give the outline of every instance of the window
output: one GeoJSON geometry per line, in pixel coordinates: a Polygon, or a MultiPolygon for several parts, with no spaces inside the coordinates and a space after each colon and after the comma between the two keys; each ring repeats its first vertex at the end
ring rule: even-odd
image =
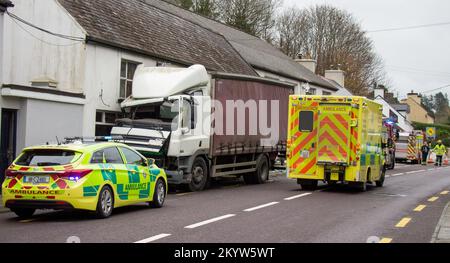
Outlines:
{"type": "Polygon", "coordinates": [[[142,165],[144,161],[142,157],[138,154],[131,150],[123,147],[121,147],[121,149],[126,159],[127,164],[140,165],[142,165]]]}
{"type": "Polygon", "coordinates": [[[30,150],[21,155],[19,159],[17,160],[16,164],[22,166],[36,166],[40,167],[49,166],[54,166],[65,165],[75,162],[77,154],[73,151],[61,150],[50,150],[44,149],[42,150],[30,150]]]}
{"type": "Polygon", "coordinates": [[[332,95],[332,93],[327,91],[323,91],[322,93],[324,96],[328,96],[332,95]]]}
{"type": "Polygon", "coordinates": [[[120,86],[120,98],[124,99],[127,98],[132,95],[132,87],[133,79],[135,72],[137,68],[140,63],[133,62],[124,60],[122,60],[121,65],[120,86]]]}
{"type": "Polygon", "coordinates": [[[299,121],[299,130],[303,132],[312,132],[314,128],[314,113],[311,111],[302,111],[300,112],[299,121]]]}
{"type": "Polygon", "coordinates": [[[308,92],[307,91],[306,95],[316,95],[317,91],[316,89],[312,88],[310,88],[308,92]]]}
{"type": "Polygon", "coordinates": [[[123,114],[122,113],[114,112],[109,112],[97,111],[96,116],[96,136],[110,136],[111,131],[117,119],[123,118],[123,114]]]}
{"type": "Polygon", "coordinates": [[[113,147],[105,149],[101,150],[100,150],[94,153],[92,156],[90,163],[93,164],[101,164],[105,163],[112,164],[123,164],[123,161],[121,156],[117,148],[113,147]]]}

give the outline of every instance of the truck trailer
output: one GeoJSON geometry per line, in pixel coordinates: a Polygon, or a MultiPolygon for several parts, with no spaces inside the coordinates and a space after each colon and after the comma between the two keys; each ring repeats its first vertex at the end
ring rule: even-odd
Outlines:
{"type": "Polygon", "coordinates": [[[210,179],[222,177],[243,177],[246,183],[260,184],[266,181],[278,155],[286,152],[286,143],[288,107],[289,95],[294,93],[294,85],[264,78],[207,71],[204,66],[195,65],[188,68],[138,67],[133,80],[132,96],[120,104],[127,118],[117,120],[117,124],[112,130],[111,136],[123,138],[123,142],[133,147],[147,157],[155,159],[158,166],[165,169],[170,185],[186,185],[190,191],[200,191],[206,188],[210,179]]]}
{"type": "Polygon", "coordinates": [[[386,170],[382,139],[382,105],[362,97],[320,96],[298,96],[294,95],[290,97],[289,107],[288,152],[288,165],[287,170],[288,178],[296,179],[304,190],[314,190],[318,185],[319,180],[332,184],[340,182],[351,185],[363,191],[366,190],[367,183],[374,183],[380,187],[384,184],[386,170]]]}

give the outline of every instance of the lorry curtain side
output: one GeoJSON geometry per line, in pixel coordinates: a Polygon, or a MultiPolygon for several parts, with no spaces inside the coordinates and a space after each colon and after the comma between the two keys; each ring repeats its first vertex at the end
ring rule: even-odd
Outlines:
{"type": "Polygon", "coordinates": [[[294,87],[276,82],[264,81],[259,81],[255,79],[225,78],[216,76],[213,80],[213,86],[212,99],[221,104],[223,108],[223,112],[219,113],[216,108],[215,117],[216,120],[221,117],[223,121],[223,127],[215,126],[211,146],[211,156],[232,155],[242,153],[252,153],[284,151],[286,143],[289,96],[293,93],[294,87]],[[237,107],[234,110],[234,116],[227,116],[227,102],[237,103],[237,107]],[[237,133],[239,121],[245,128],[245,134],[240,134],[237,133]],[[267,136],[261,132],[261,127],[265,127],[269,128],[271,134],[267,136]],[[266,115],[267,123],[259,122],[262,114],[266,115]],[[278,103],[280,109],[272,108],[272,100],[278,103]],[[233,134],[227,133],[227,129],[232,130],[234,124],[234,130],[233,134]],[[268,140],[271,142],[263,145],[262,140],[268,140]],[[256,109],[248,110],[252,105],[256,105],[256,109]],[[255,124],[257,124],[257,132],[253,129],[255,124]],[[251,111],[255,112],[250,116],[251,111]],[[273,121],[276,125],[271,125],[273,121]],[[239,104],[239,101],[244,103],[239,104]]]}

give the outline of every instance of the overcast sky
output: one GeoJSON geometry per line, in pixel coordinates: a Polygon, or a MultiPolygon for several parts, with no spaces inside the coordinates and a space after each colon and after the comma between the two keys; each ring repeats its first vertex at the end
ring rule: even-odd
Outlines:
{"type": "MultiPolygon", "coordinates": [[[[394,91],[402,97],[412,90],[419,92],[431,90],[450,84],[450,25],[399,31],[372,33],[369,34],[375,45],[376,51],[383,59],[386,65],[386,70],[392,82],[394,91]]],[[[450,0],[445,0],[284,0],[283,8],[288,8],[296,5],[301,8],[324,3],[346,10],[354,15],[361,24],[364,30],[370,31],[384,29],[450,22],[450,0]]],[[[442,90],[450,94],[450,87],[442,90]]]]}

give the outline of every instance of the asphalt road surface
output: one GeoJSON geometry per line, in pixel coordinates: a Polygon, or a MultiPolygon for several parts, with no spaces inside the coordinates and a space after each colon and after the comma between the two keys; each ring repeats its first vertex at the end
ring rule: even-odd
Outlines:
{"type": "Polygon", "coordinates": [[[0,242],[48,242],[63,243],[68,241],[93,242],[120,242],[131,243],[135,242],[186,243],[270,243],[285,242],[289,243],[370,242],[400,243],[405,242],[430,242],[437,223],[445,206],[450,200],[450,167],[437,168],[429,166],[400,165],[393,171],[389,171],[384,188],[369,187],[367,192],[361,193],[344,186],[329,187],[324,185],[314,192],[302,191],[295,181],[286,179],[284,175],[273,176],[271,182],[264,185],[246,185],[238,181],[216,183],[209,191],[195,193],[173,193],[168,197],[165,208],[159,209],[150,209],[143,205],[117,209],[111,218],[106,220],[95,220],[90,214],[78,212],[61,212],[43,211],[36,214],[32,219],[20,221],[12,212],[0,213],[0,242]]]}

